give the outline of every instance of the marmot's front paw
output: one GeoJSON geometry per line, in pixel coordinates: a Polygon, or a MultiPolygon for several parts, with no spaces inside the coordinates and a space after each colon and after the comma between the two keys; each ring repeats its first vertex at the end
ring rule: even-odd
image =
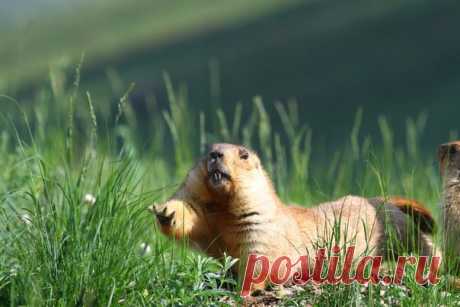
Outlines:
{"type": "Polygon", "coordinates": [[[154,204],[152,207],[152,211],[155,215],[157,219],[159,224],[166,227],[169,226],[174,226],[176,222],[175,219],[175,211],[170,209],[173,209],[172,206],[168,206],[168,202],[164,204],[155,206],[154,204]]]}
{"type": "Polygon", "coordinates": [[[196,216],[194,213],[185,202],[181,200],[174,200],[170,200],[163,204],[150,207],[150,209],[155,215],[161,230],[164,234],[178,238],[182,237],[190,232],[196,222],[196,216]]]}

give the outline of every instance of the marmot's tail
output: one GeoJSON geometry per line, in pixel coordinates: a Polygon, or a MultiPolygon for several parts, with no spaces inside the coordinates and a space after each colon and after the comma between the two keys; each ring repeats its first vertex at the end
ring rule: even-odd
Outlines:
{"type": "Polygon", "coordinates": [[[424,233],[433,234],[435,230],[436,224],[431,214],[424,205],[415,200],[401,197],[397,196],[390,196],[389,198],[377,197],[369,200],[373,203],[384,203],[393,205],[398,208],[405,213],[411,215],[414,219],[415,223],[420,226],[420,228],[424,233]]]}

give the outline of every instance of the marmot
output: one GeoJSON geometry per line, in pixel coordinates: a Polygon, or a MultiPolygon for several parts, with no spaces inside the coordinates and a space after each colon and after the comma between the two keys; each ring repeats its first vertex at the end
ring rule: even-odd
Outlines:
{"type": "Polygon", "coordinates": [[[460,141],[456,141],[440,145],[438,151],[438,158],[440,165],[441,176],[443,179],[443,196],[442,207],[444,243],[444,261],[446,266],[450,272],[456,275],[460,275],[460,141]]]}
{"type": "Polygon", "coordinates": [[[400,243],[409,251],[416,251],[423,255],[433,255],[433,250],[431,242],[427,235],[433,231],[434,222],[429,212],[416,202],[400,198],[391,198],[385,202],[383,198],[368,199],[356,196],[348,196],[310,208],[283,204],[275,192],[272,182],[262,166],[258,154],[242,146],[222,143],[212,145],[207,155],[201,158],[189,173],[181,187],[166,203],[155,206],[154,210],[162,232],[177,239],[186,238],[194,245],[208,255],[219,258],[226,254],[236,258],[244,265],[249,252],[264,255],[272,259],[281,256],[296,258],[301,255],[314,255],[317,248],[330,246],[331,241],[340,246],[355,244],[355,254],[358,258],[364,254],[385,256],[397,254],[398,247],[389,243],[389,236],[395,236],[394,242],[400,243]],[[387,231],[391,224],[394,231],[387,231]]]}

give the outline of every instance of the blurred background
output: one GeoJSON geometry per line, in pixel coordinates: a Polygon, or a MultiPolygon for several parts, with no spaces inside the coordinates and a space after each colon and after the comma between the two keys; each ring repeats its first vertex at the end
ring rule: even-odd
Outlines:
{"type": "MultiPolygon", "coordinates": [[[[276,108],[276,101],[291,106],[299,121],[313,130],[313,143],[326,148],[343,142],[349,136],[357,111],[362,110],[361,128],[365,135],[376,135],[379,130],[378,122],[384,115],[394,130],[395,142],[404,142],[408,119],[416,121],[425,129],[419,146],[431,154],[437,144],[456,137],[460,126],[460,3],[455,0],[360,1],[356,0],[304,1],[239,0],[227,1],[199,0],[191,1],[147,0],[125,1],[118,0],[96,1],[35,0],[31,1],[0,1],[0,93],[12,98],[25,109],[41,104],[58,112],[63,101],[48,105],[49,96],[64,96],[75,81],[75,69],[81,61],[79,89],[83,98],[90,93],[97,112],[106,117],[117,112],[117,102],[135,82],[134,88],[129,93],[133,113],[139,123],[139,132],[146,139],[150,138],[149,123],[168,106],[165,77],[187,97],[189,111],[196,113],[185,120],[196,121],[201,111],[211,125],[216,116],[215,109],[220,108],[231,117],[237,104],[241,102],[243,121],[252,112],[254,96],[262,99],[275,131],[281,124],[276,108]]],[[[7,102],[1,108],[7,110],[7,102]]]]}

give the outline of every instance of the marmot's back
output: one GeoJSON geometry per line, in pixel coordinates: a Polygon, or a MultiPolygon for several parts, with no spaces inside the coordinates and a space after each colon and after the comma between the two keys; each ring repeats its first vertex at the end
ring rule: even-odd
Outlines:
{"type": "Polygon", "coordinates": [[[295,217],[305,241],[309,242],[309,246],[330,246],[330,242],[340,242],[341,246],[355,245],[355,256],[362,254],[387,256],[388,253],[395,254],[402,251],[390,251],[386,243],[391,239],[388,234],[392,228],[398,242],[405,241],[404,247],[408,250],[418,252],[424,255],[432,255],[432,241],[427,237],[423,236],[424,232],[420,231],[415,223],[417,219],[413,220],[404,212],[390,202],[385,202],[380,199],[369,199],[350,195],[331,202],[322,203],[312,208],[288,207],[291,214],[295,217]],[[420,242],[416,246],[411,242],[420,242]]]}

